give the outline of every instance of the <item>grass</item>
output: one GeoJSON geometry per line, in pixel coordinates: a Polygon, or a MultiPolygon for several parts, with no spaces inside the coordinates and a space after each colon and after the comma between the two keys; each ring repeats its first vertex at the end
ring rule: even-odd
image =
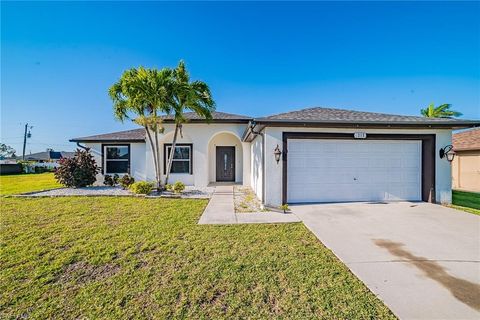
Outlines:
{"type": "Polygon", "coordinates": [[[478,193],[461,191],[457,190],[452,190],[452,207],[458,209],[475,214],[480,215],[480,194],[478,193]]]}
{"type": "Polygon", "coordinates": [[[61,186],[55,179],[53,173],[42,173],[40,174],[26,174],[8,175],[0,176],[0,195],[10,195],[43,190],[56,188],[61,186]]]}
{"type": "Polygon", "coordinates": [[[240,318],[288,318],[371,319],[394,318],[393,314],[327,249],[301,224],[213,226],[201,226],[196,224],[207,202],[203,200],[98,197],[72,198],[2,198],[0,290],[0,318],[143,318],[193,318],[197,319],[240,318]]]}

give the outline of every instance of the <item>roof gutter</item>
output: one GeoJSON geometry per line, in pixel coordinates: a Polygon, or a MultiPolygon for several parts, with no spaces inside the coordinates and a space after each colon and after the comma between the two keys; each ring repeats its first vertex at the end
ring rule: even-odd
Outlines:
{"type": "Polygon", "coordinates": [[[261,152],[262,174],[262,198],[261,202],[264,207],[265,204],[265,196],[266,194],[265,189],[266,191],[265,184],[265,171],[266,166],[265,163],[266,159],[265,155],[266,145],[265,140],[265,136],[263,131],[264,127],[257,131],[254,130],[257,125],[254,119],[253,121],[249,121],[247,128],[242,137],[242,141],[246,141],[249,137],[253,135],[252,141],[256,136],[260,136],[262,140],[261,145],[261,152]]]}
{"type": "MultiPolygon", "coordinates": [[[[211,124],[224,123],[243,124],[248,123],[252,120],[250,119],[213,119],[209,120],[203,119],[187,119],[186,123],[184,124],[193,123],[211,124]]],[[[171,119],[163,119],[161,123],[165,123],[170,124],[175,123],[175,120],[171,119]]]]}
{"type": "Polygon", "coordinates": [[[373,126],[393,127],[400,126],[425,127],[434,127],[457,128],[463,128],[480,127],[480,120],[467,120],[439,121],[425,120],[427,121],[363,121],[353,120],[349,121],[341,120],[330,120],[326,121],[318,120],[293,120],[279,119],[275,120],[265,119],[253,119],[258,124],[262,124],[270,126],[283,126],[287,125],[296,126],[335,126],[350,127],[373,126]]]}
{"type": "Polygon", "coordinates": [[[76,142],[76,145],[80,148],[84,149],[84,150],[88,151],[91,149],[88,147],[84,146],[79,143],[81,142],[76,142]]]}
{"type": "Polygon", "coordinates": [[[129,139],[125,140],[113,139],[97,139],[93,140],[78,138],[80,139],[70,139],[69,142],[84,143],[102,143],[100,142],[107,143],[145,143],[145,140],[143,139],[129,139]]]}

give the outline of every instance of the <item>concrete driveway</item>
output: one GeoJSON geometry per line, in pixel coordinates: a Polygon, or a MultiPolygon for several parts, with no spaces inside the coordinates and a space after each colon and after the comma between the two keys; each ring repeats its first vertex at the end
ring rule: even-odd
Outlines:
{"type": "Polygon", "coordinates": [[[361,279],[397,316],[403,319],[480,319],[480,217],[475,215],[436,205],[425,203],[399,202],[401,203],[359,203],[300,205],[291,206],[293,211],[317,237],[341,259],[357,277],[361,279]]]}

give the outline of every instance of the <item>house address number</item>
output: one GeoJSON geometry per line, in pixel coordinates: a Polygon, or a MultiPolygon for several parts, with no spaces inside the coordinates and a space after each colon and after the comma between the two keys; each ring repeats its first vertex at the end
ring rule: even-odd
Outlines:
{"type": "Polygon", "coordinates": [[[357,139],[366,139],[367,135],[365,132],[355,132],[354,134],[354,138],[357,139]]]}

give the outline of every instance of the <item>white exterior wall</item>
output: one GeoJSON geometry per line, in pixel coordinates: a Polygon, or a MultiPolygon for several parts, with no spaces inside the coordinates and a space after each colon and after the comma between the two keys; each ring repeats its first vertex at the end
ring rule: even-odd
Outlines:
{"type": "MultiPolygon", "coordinates": [[[[144,143],[103,143],[109,145],[114,145],[116,144],[121,145],[130,144],[130,171],[132,176],[138,181],[142,180],[146,180],[146,149],[144,143]]],[[[96,162],[99,167],[103,167],[104,165],[102,162],[102,151],[101,149],[102,143],[82,143],[83,146],[89,147],[92,154],[96,162]]],[[[103,174],[99,173],[97,176],[97,184],[103,184],[103,174]]]]}
{"type": "MultiPolygon", "coordinates": [[[[211,182],[215,181],[215,144],[220,145],[230,145],[236,147],[236,181],[245,185],[249,185],[250,181],[250,160],[249,143],[242,143],[241,138],[247,124],[202,124],[188,123],[183,125],[183,138],[178,135],[177,139],[177,143],[189,143],[193,144],[193,174],[170,174],[169,183],[177,181],[181,181],[187,185],[193,185],[199,187],[205,187],[211,182]]],[[[159,136],[162,182],[165,181],[165,177],[163,165],[164,160],[164,149],[163,144],[170,144],[173,140],[175,126],[172,124],[164,124],[165,132],[159,136]]],[[[155,180],[155,174],[150,145],[147,140],[146,147],[146,180],[155,180]]]]}
{"type": "Polygon", "coordinates": [[[263,179],[262,172],[263,168],[262,157],[262,138],[259,134],[251,143],[250,147],[251,157],[251,171],[250,169],[251,176],[250,180],[251,182],[251,186],[258,198],[262,201],[263,196],[262,191],[263,179]]]}
{"type": "MultiPolygon", "coordinates": [[[[436,134],[435,160],[436,166],[435,174],[436,188],[436,200],[440,203],[451,203],[451,166],[449,162],[444,159],[440,159],[438,155],[439,149],[451,143],[451,130],[447,129],[429,129],[425,130],[419,129],[348,129],[326,128],[302,128],[294,127],[290,128],[274,127],[266,127],[264,131],[265,137],[265,149],[266,151],[265,164],[266,169],[265,174],[265,204],[273,206],[280,206],[282,199],[282,172],[283,164],[281,160],[277,165],[274,156],[274,150],[278,144],[281,150],[283,149],[283,142],[282,138],[283,132],[334,132],[353,133],[359,131],[369,133],[400,134],[436,134]]],[[[254,143],[252,141],[252,159],[254,156],[253,148],[254,143]]],[[[252,163],[252,176],[255,169],[252,163]]],[[[252,186],[254,181],[252,177],[252,186]]]]}

